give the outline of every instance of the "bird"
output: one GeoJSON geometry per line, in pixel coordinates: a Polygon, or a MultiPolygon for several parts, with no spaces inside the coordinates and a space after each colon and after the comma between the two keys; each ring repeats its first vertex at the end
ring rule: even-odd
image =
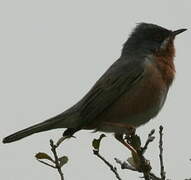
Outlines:
{"type": "Polygon", "coordinates": [[[122,135],[145,124],[158,115],[165,102],[170,86],[171,86],[175,76],[175,67],[174,62],[175,52],[174,41],[176,36],[188,29],[180,29],[173,31],[158,25],[149,23],[142,22],[137,24],[124,44],[120,56],[98,80],[82,99],[72,106],[63,112],[42,122],[12,134],[3,139],[3,143],[10,143],[16,141],[33,134],[54,129],[62,128],[66,128],[62,136],[73,136],[78,131],[83,129],[109,133],[113,133],[117,140],[122,141],[122,135]]]}

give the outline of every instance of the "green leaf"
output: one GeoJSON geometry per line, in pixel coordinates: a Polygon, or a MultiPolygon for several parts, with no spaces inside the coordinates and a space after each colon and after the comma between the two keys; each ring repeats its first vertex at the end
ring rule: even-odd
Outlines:
{"type": "Polygon", "coordinates": [[[52,162],[54,162],[52,158],[47,154],[43,152],[40,152],[35,155],[35,156],[38,160],[41,159],[46,159],[52,162]]]}
{"type": "Polygon", "coordinates": [[[106,136],[105,134],[101,134],[99,138],[100,139],[95,139],[92,141],[92,145],[95,150],[99,151],[100,145],[100,143],[103,137],[107,137],[106,136]]]}
{"type": "Polygon", "coordinates": [[[61,167],[67,163],[68,161],[68,157],[66,156],[62,156],[64,157],[61,157],[57,160],[59,160],[60,167],[61,167]]]}

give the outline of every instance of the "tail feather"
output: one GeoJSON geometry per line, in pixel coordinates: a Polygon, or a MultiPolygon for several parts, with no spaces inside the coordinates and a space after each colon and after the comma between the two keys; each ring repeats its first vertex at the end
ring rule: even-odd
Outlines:
{"type": "Polygon", "coordinates": [[[69,112],[71,113],[65,112],[67,113],[63,113],[57,116],[40,123],[27,128],[17,132],[8,136],[3,139],[3,143],[8,143],[16,141],[33,134],[36,133],[46,131],[53,129],[62,128],[69,128],[74,127],[76,126],[75,121],[76,118],[72,115],[75,115],[75,113],[69,112]]]}
{"type": "Polygon", "coordinates": [[[3,143],[9,143],[15,141],[16,141],[23,138],[33,134],[36,133],[49,130],[53,128],[50,127],[50,124],[45,123],[47,122],[43,122],[39,124],[37,124],[32,126],[17,132],[8,136],[3,139],[3,143]]]}

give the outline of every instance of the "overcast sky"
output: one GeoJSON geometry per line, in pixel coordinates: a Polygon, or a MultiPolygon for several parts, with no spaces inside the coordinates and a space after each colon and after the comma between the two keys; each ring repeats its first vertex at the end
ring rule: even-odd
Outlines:
{"type": "MultiPolygon", "coordinates": [[[[13,132],[42,121],[63,111],[78,101],[91,87],[94,83],[103,73],[120,55],[122,46],[137,23],[142,22],[154,23],[173,30],[181,28],[190,28],[191,5],[189,0],[164,0],[156,1],[150,0],[144,1],[136,0],[132,1],[124,0],[82,0],[78,1],[70,0],[55,1],[45,0],[21,1],[21,0],[0,1],[0,81],[1,85],[0,94],[0,117],[1,121],[0,134],[1,139],[13,132]]],[[[190,107],[191,89],[190,80],[191,74],[190,67],[191,63],[190,46],[190,29],[176,38],[175,42],[176,50],[175,64],[177,73],[175,81],[170,91],[164,107],[160,114],[146,125],[138,129],[137,133],[145,140],[150,130],[154,128],[158,131],[159,124],[164,126],[164,148],[165,166],[168,178],[178,180],[191,177],[191,154],[190,131],[190,107]]],[[[40,151],[50,152],[49,143],[49,138],[58,139],[65,129],[60,129],[34,135],[11,144],[0,144],[0,178],[8,180],[26,180],[42,179],[51,180],[60,178],[56,171],[37,162],[33,155],[40,151]]],[[[61,146],[59,150],[60,155],[64,154],[69,157],[69,162],[63,169],[66,180],[92,180],[103,179],[114,180],[115,176],[103,163],[92,154],[91,142],[93,138],[98,137],[99,133],[93,134],[87,130],[76,133],[77,139],[71,139],[61,146]]],[[[114,156],[124,161],[131,155],[124,147],[115,140],[111,134],[107,134],[107,138],[102,141],[101,153],[114,164],[114,156]]],[[[156,133],[157,139],[150,146],[146,157],[151,160],[154,172],[159,173],[158,146],[158,134],[156,133]]],[[[122,170],[117,166],[123,179],[137,179],[142,175],[135,172],[122,170]]]]}

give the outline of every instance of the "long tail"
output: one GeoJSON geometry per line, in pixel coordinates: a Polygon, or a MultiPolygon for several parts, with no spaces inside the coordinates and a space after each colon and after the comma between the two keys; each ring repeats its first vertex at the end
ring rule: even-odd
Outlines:
{"type": "Polygon", "coordinates": [[[53,129],[62,128],[71,128],[76,126],[76,119],[75,112],[67,111],[59,115],[49,119],[45,121],[27,128],[17,132],[8,136],[3,139],[3,143],[8,143],[16,141],[33,134],[36,133],[46,131],[53,129]]]}

